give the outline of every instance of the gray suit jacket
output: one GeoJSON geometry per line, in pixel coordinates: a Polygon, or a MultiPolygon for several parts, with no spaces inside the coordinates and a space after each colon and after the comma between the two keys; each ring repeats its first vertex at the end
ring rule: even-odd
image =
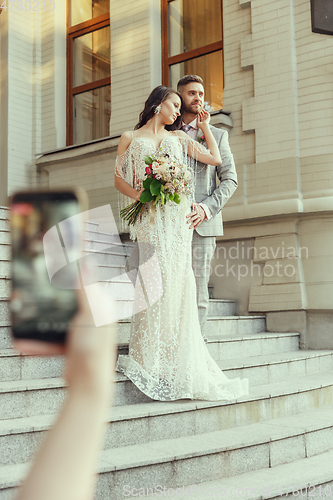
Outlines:
{"type": "Polygon", "coordinates": [[[197,170],[196,176],[195,199],[197,203],[201,202],[206,204],[210,210],[213,216],[209,221],[203,221],[196,230],[200,236],[216,236],[223,235],[222,208],[235,191],[238,185],[237,177],[234,160],[229,146],[228,137],[228,131],[210,125],[210,128],[219,148],[222,160],[222,163],[217,167],[208,165],[205,169],[203,163],[197,162],[196,168],[197,170]],[[216,174],[221,183],[216,187],[216,174]]]}

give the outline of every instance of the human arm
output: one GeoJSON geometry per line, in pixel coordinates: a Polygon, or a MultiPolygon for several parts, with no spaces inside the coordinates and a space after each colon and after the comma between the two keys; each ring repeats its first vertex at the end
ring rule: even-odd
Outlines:
{"type": "Polygon", "coordinates": [[[208,112],[203,109],[198,116],[197,122],[198,126],[202,131],[205,136],[206,141],[208,150],[192,139],[183,131],[180,130],[176,132],[178,136],[188,141],[187,150],[188,155],[203,163],[215,166],[218,166],[221,162],[221,158],[219,149],[214,137],[211,131],[209,126],[210,116],[208,112]]]}
{"type": "MultiPolygon", "coordinates": [[[[67,398],[54,425],[47,435],[33,462],[32,466],[18,493],[17,500],[93,500],[96,481],[95,469],[106,429],[105,422],[112,389],[112,378],[115,361],[115,325],[95,326],[86,296],[85,289],[77,290],[79,301],[79,312],[74,318],[68,333],[68,340],[65,347],[66,362],[65,377],[69,387],[67,398]]],[[[102,307],[112,307],[112,303],[100,294],[99,301],[102,307]]]]}
{"type": "Polygon", "coordinates": [[[121,173],[121,165],[125,160],[126,153],[131,142],[132,138],[132,132],[124,132],[121,136],[118,147],[117,153],[116,170],[115,169],[114,184],[116,189],[126,196],[138,201],[140,200],[140,196],[144,188],[140,190],[136,189],[123,179],[121,173]]]}
{"type": "Polygon", "coordinates": [[[221,135],[218,144],[222,161],[220,165],[217,166],[216,173],[220,183],[211,194],[201,201],[204,205],[205,203],[214,218],[220,210],[221,210],[233,194],[237,188],[238,182],[234,159],[230,149],[228,138],[228,132],[225,130],[220,131],[221,135]]]}
{"type": "Polygon", "coordinates": [[[128,197],[132,198],[136,201],[140,201],[140,198],[141,194],[144,190],[144,188],[140,189],[142,190],[137,190],[129,185],[127,182],[120,178],[115,174],[114,182],[115,184],[115,188],[123,194],[128,197]]]}

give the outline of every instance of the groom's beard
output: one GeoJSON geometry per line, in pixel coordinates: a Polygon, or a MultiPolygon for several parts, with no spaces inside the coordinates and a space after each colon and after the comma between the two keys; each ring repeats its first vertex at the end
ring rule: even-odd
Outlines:
{"type": "Polygon", "coordinates": [[[184,105],[184,112],[188,113],[189,114],[196,115],[196,116],[201,112],[203,108],[203,104],[199,104],[198,102],[199,106],[199,107],[193,104],[188,105],[184,105]]]}

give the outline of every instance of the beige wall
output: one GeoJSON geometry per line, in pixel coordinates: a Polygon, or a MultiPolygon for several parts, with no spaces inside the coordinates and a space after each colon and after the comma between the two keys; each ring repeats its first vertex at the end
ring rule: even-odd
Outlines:
{"type": "Polygon", "coordinates": [[[310,2],[285,0],[262,0],[242,1],[234,0],[225,4],[224,13],[225,33],[225,70],[226,74],[225,107],[234,114],[235,126],[230,139],[240,178],[240,187],[224,211],[224,219],[229,220],[239,220],[246,216],[257,217],[259,213],[266,215],[328,209],[332,209],[332,177],[333,91],[329,66],[333,53],[333,47],[329,36],[311,33],[310,2]],[[241,106],[242,128],[238,126],[241,106]],[[253,94],[249,83],[253,76],[253,94]],[[250,134],[253,143],[253,147],[246,134],[250,134]],[[322,196],[327,199],[318,201],[322,196]]]}
{"type": "Polygon", "coordinates": [[[8,129],[7,125],[8,119],[8,61],[7,57],[8,49],[8,17],[3,14],[0,17],[0,206],[7,206],[7,202],[8,164],[8,140],[7,142],[8,129]]]}
{"type": "Polygon", "coordinates": [[[1,65],[3,78],[1,86],[2,111],[1,115],[2,129],[2,141],[6,141],[1,148],[1,172],[3,189],[9,196],[16,190],[30,188],[38,183],[35,164],[35,154],[52,149],[65,146],[66,117],[66,2],[58,2],[53,12],[42,8],[34,12],[24,9],[20,11],[14,6],[1,14],[2,42],[1,65]],[[8,95],[6,95],[6,67],[8,63],[8,95]],[[8,26],[8,47],[4,36],[8,26]],[[6,109],[8,105],[8,120],[6,120],[6,109]],[[8,158],[5,156],[8,149],[8,158]]]}
{"type": "MultiPolygon", "coordinates": [[[[273,254],[249,259],[246,265],[259,264],[269,272],[258,278],[211,277],[216,296],[230,298],[228,290],[233,289],[243,311],[255,312],[312,311],[319,313],[332,310],[333,280],[331,270],[332,240],[331,236],[333,208],[332,188],[333,176],[333,119],[333,93],[330,65],[333,55],[332,37],[311,33],[310,2],[285,0],[233,0],[224,4],[226,89],[224,101],[225,107],[233,113],[235,126],[230,135],[230,141],[239,176],[239,188],[223,210],[226,223],[224,239],[218,244],[231,246],[252,241],[255,248],[273,247],[273,254]],[[279,248],[280,254],[287,241],[295,248],[295,257],[288,258],[276,253],[279,248]],[[302,246],[309,249],[306,257],[298,252],[302,246]]],[[[312,315],[312,332],[314,322],[312,315]]]]}
{"type": "Polygon", "coordinates": [[[129,0],[125,2],[121,0],[111,0],[110,9],[111,55],[111,102],[112,108],[110,126],[110,135],[120,134],[126,130],[131,130],[138,121],[138,117],[143,108],[143,104],[152,89],[156,86],[161,84],[161,63],[160,0],[129,0]]]}

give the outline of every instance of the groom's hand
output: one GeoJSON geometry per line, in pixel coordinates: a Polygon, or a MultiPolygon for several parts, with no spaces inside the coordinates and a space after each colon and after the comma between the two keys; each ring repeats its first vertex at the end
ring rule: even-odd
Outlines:
{"type": "Polygon", "coordinates": [[[188,228],[193,229],[191,228],[196,229],[205,219],[206,215],[204,210],[200,205],[196,204],[191,204],[192,209],[191,213],[186,216],[188,219],[187,223],[192,225],[188,228]]]}

